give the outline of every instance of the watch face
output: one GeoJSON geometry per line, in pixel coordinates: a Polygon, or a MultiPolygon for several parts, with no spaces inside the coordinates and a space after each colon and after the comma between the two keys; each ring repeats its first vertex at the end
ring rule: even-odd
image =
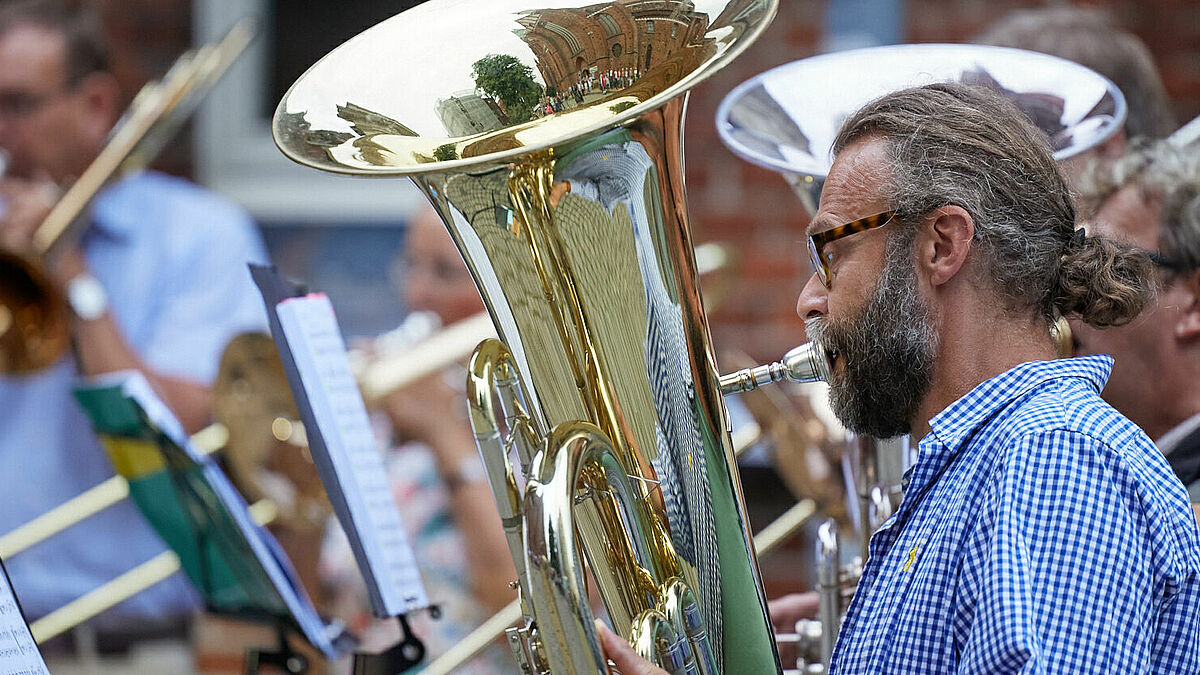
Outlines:
{"type": "Polygon", "coordinates": [[[88,275],[81,275],[72,279],[67,285],[67,298],[72,309],[77,316],[86,321],[94,320],[100,318],[108,310],[108,302],[107,295],[103,287],[95,277],[88,275]]]}

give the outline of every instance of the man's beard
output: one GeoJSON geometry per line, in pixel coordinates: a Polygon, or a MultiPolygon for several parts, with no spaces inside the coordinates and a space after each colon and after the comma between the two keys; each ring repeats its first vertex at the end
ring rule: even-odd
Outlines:
{"type": "Polygon", "coordinates": [[[822,344],[843,363],[843,371],[831,374],[830,399],[833,412],[850,431],[886,439],[909,432],[918,407],[929,391],[938,342],[929,307],[917,291],[914,267],[911,260],[911,242],[889,240],[886,266],[867,305],[857,316],[837,321],[819,317],[806,321],[808,337],[822,344]]]}

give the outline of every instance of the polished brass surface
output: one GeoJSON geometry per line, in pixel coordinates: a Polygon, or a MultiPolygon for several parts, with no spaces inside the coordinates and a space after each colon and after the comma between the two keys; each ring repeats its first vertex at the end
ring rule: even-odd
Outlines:
{"type": "Polygon", "coordinates": [[[100,190],[119,176],[147,165],[196,107],[204,95],[251,40],[257,28],[254,20],[239,21],[220,41],[183,54],[161,81],[151,82],[140,91],[98,155],[65,192],[33,234],[32,251],[0,251],[0,372],[30,373],[54,364],[70,346],[69,314],[62,290],[49,280],[44,265],[58,253],[74,243],[88,222],[84,213],[100,190]]]}
{"type": "Polygon", "coordinates": [[[770,0],[619,0],[599,3],[561,2],[548,9],[522,0],[432,0],[385,21],[348,41],[313,66],[287,93],[276,111],[272,129],[278,146],[295,161],[328,171],[370,175],[403,175],[479,168],[481,162],[511,161],[623,125],[681,95],[711,75],[748,46],[772,19],[776,3],[770,0]],[[546,95],[566,94],[587,75],[592,76],[591,89],[579,97],[568,95],[560,110],[545,113],[546,95]],[[476,63],[489,59],[506,71],[506,78],[476,77],[476,63]],[[499,85],[488,86],[492,79],[506,80],[499,85]]]}
{"type": "Polygon", "coordinates": [[[307,442],[275,343],[269,335],[258,333],[245,333],[234,337],[223,351],[212,393],[214,418],[227,429],[228,437],[224,459],[232,481],[249,502],[269,498],[279,509],[279,524],[297,533],[323,530],[333,510],[308,450],[307,442]]]}
{"type": "Polygon", "coordinates": [[[527,624],[516,632],[518,658],[535,672],[604,672],[587,602],[581,559],[585,559],[617,629],[627,635],[635,617],[658,606],[664,584],[679,577],[695,595],[715,660],[723,672],[777,672],[778,666],[733,462],[731,442],[701,302],[684,198],[681,137],[685,93],[741,52],[769,24],[777,0],[627,0],[539,9],[514,1],[431,0],[358,35],[313,66],[286,94],[272,123],[277,143],[290,158],[317,168],[349,174],[411,176],[445,221],[479,287],[503,345],[488,343],[472,362],[468,396],[473,424],[518,570],[527,624]],[[507,87],[494,84],[485,71],[506,61],[507,87]],[[528,484],[519,491],[508,452],[514,451],[528,484]]]}
{"type": "MultiPolygon", "coordinates": [[[[474,658],[505,632],[506,628],[515,624],[523,618],[520,599],[511,602],[464,638],[451,649],[431,662],[422,672],[426,675],[447,675],[457,672],[462,665],[474,658]]],[[[793,535],[813,517],[817,511],[815,503],[810,499],[802,499],[754,536],[754,548],[759,557],[765,557],[793,535]]]]}
{"type": "Polygon", "coordinates": [[[748,161],[780,172],[810,212],[816,212],[820,191],[833,159],[829,151],[841,122],[862,105],[891,91],[936,82],[958,82],[987,87],[1007,98],[1026,114],[1045,134],[1057,160],[1071,159],[1106,140],[1122,128],[1127,108],[1123,95],[1111,81],[1079,64],[1050,55],[1010,48],[959,44],[906,44],[855,49],[805,58],[764,72],[739,85],[724,98],[717,112],[717,129],[723,141],[733,152],[748,161]]]}
{"type": "MultiPolygon", "coordinates": [[[[365,401],[370,408],[383,398],[451,365],[465,361],[481,341],[495,336],[496,331],[488,312],[484,311],[438,330],[425,338],[398,348],[384,348],[373,354],[351,353],[351,366],[365,401]]],[[[697,270],[701,276],[727,267],[730,261],[730,254],[722,244],[707,243],[696,246],[697,270]]]]}
{"type": "Polygon", "coordinates": [[[51,364],[70,348],[69,310],[63,290],[49,278],[44,268],[33,253],[0,250],[0,353],[0,373],[32,373],[51,364]]]}

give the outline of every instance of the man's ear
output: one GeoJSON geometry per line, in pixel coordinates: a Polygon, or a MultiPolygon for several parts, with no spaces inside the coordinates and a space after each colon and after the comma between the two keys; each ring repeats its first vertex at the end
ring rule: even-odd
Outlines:
{"type": "Polygon", "coordinates": [[[918,231],[915,243],[916,264],[919,269],[923,269],[931,285],[936,286],[944,284],[954,278],[965,264],[974,234],[974,223],[969,213],[959,206],[949,205],[938,208],[926,215],[918,231]]]}
{"type": "Polygon", "coordinates": [[[1194,270],[1176,281],[1184,291],[1182,311],[1175,327],[1175,337],[1181,341],[1188,342],[1200,339],[1200,270],[1194,270]]]}

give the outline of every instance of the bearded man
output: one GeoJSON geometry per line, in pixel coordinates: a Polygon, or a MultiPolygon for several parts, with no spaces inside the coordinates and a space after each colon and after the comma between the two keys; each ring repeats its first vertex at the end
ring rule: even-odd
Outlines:
{"type": "MultiPolygon", "coordinates": [[[[1183,487],[1145,433],[1099,398],[1113,361],[1104,355],[1057,361],[1048,326],[1061,314],[1098,327],[1129,322],[1153,297],[1151,261],[1141,252],[1075,231],[1075,209],[1043,136],[1011,105],[988,91],[952,83],[898,91],[869,104],[845,122],[833,148],[836,158],[808,232],[815,273],[799,296],[798,311],[832,356],[831,400],[838,416],[852,431],[886,438],[907,432],[920,439],[918,460],[905,477],[905,501],[871,539],[867,563],[839,634],[831,665],[834,673],[1006,673],[1200,673],[1200,536],[1183,487]]],[[[659,672],[631,658],[624,643],[602,630],[604,646],[624,674],[659,672]]]]}

